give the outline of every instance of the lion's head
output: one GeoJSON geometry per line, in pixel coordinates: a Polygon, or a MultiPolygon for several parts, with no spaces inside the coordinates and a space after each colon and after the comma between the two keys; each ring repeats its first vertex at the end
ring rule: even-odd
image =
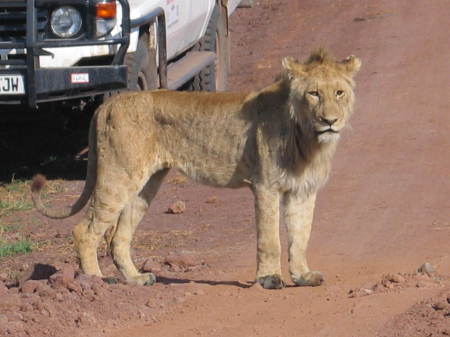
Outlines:
{"type": "Polygon", "coordinates": [[[336,61],[325,53],[322,49],[311,55],[305,63],[301,63],[289,57],[283,59],[282,65],[290,88],[290,102],[291,116],[299,125],[304,133],[317,137],[319,143],[326,143],[336,141],[339,137],[339,133],[345,125],[353,109],[354,97],[353,89],[354,85],[353,78],[360,68],[361,62],[358,58],[351,56],[341,61],[336,61]]]}

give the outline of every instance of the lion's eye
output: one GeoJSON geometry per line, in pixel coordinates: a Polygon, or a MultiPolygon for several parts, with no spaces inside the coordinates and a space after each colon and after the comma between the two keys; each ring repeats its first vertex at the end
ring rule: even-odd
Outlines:
{"type": "Polygon", "coordinates": [[[320,97],[320,95],[318,91],[309,91],[308,94],[315,97],[320,97]]]}
{"type": "Polygon", "coordinates": [[[343,95],[344,93],[344,91],[342,90],[337,90],[336,92],[336,96],[339,97],[343,95]]]}

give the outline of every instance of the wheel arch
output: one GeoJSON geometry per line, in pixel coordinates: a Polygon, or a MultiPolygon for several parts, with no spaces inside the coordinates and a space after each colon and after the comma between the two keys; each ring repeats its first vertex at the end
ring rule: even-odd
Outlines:
{"type": "Polygon", "coordinates": [[[136,19],[131,20],[130,23],[131,29],[139,27],[139,38],[143,32],[149,31],[152,24],[155,23],[156,30],[157,50],[157,56],[158,72],[160,80],[160,88],[167,88],[167,45],[166,22],[165,13],[162,7],[157,7],[148,13],[136,19]]]}

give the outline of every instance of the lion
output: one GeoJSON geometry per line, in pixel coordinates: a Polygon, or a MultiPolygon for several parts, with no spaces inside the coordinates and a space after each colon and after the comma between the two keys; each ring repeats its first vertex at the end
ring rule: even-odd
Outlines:
{"type": "Polygon", "coordinates": [[[249,187],[254,194],[257,235],[257,259],[256,282],[266,289],[278,289],[284,286],[281,269],[279,227],[280,200],[283,204],[284,218],[288,232],[289,271],[292,282],[299,286],[319,286],[324,280],[322,272],[310,270],[307,263],[306,251],[310,235],[317,191],[326,182],[339,137],[353,110],[354,100],[354,76],[360,69],[361,61],[353,55],[339,62],[322,50],[314,52],[303,64],[289,56],[282,60],[282,73],[273,84],[253,93],[229,93],[183,92],[163,90],[121,93],[102,104],[95,113],[90,124],[87,178],[82,194],[72,206],[62,209],[46,208],[39,197],[45,181],[42,176],[34,179],[31,187],[34,204],[41,213],[52,218],[65,218],[77,213],[89,202],[85,217],[75,226],[73,232],[75,245],[83,272],[102,277],[97,258],[97,247],[107,230],[112,228],[110,242],[114,263],[128,283],[151,286],[157,278],[151,273],[142,273],[137,270],[130,255],[130,245],[134,233],[169,170],[174,167],[197,182],[214,186],[232,188],[249,187]]]}

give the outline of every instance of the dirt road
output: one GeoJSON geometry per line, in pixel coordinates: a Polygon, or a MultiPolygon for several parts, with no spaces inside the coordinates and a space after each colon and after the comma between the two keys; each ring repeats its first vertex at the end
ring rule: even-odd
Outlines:
{"type": "MultiPolygon", "coordinates": [[[[411,273],[425,261],[432,262],[442,274],[450,276],[450,139],[448,132],[450,125],[450,107],[448,94],[450,73],[448,33],[449,1],[287,1],[262,1],[252,10],[242,10],[232,21],[234,43],[232,89],[246,90],[268,84],[279,70],[281,57],[288,55],[304,58],[314,47],[324,46],[340,57],[355,54],[363,59],[363,68],[357,79],[357,104],[352,126],[340,145],[329,184],[320,193],[309,252],[311,264],[326,274],[326,284],[319,288],[290,288],[274,292],[225,284],[219,281],[253,280],[255,246],[253,234],[248,236],[248,242],[232,255],[231,272],[214,276],[220,285],[208,287],[205,295],[192,299],[173,313],[148,326],[136,326],[119,331],[111,336],[370,336],[377,334],[415,336],[425,336],[431,317],[421,321],[417,332],[411,322],[404,320],[407,326],[395,325],[395,319],[413,305],[442,291],[440,287],[401,286],[382,293],[349,299],[348,290],[379,282],[387,273],[411,273]]],[[[239,202],[240,192],[234,192],[221,202],[217,214],[229,213],[239,202]]],[[[194,186],[182,191],[184,197],[202,192],[194,186]]],[[[219,219],[200,216],[199,220],[218,223],[219,219]]],[[[450,318],[446,317],[447,333],[450,328],[450,318]]],[[[222,199],[222,192],[218,190],[213,193],[222,199]]]]}
{"type": "MultiPolygon", "coordinates": [[[[173,174],[164,185],[137,233],[134,256],[145,267],[146,259],[153,256],[151,269],[158,270],[159,283],[152,287],[111,286],[88,300],[73,290],[61,305],[49,305],[49,314],[34,326],[35,336],[69,334],[76,336],[190,337],[195,336],[224,337],[383,336],[449,336],[450,332],[450,140],[448,133],[450,123],[448,19],[450,15],[450,2],[446,0],[341,0],[259,0],[252,9],[240,9],[231,20],[233,44],[231,90],[253,90],[269,84],[281,69],[281,57],[290,55],[302,59],[319,46],[325,47],[340,59],[354,53],[363,60],[363,67],[357,78],[357,102],[351,128],[344,135],[335,158],[331,178],[319,196],[308,254],[310,265],[326,275],[324,286],[312,288],[288,287],[279,291],[268,291],[252,285],[255,269],[255,234],[251,194],[244,190],[220,190],[197,185],[173,174]],[[184,200],[187,210],[182,214],[165,214],[168,205],[176,200],[184,200]],[[414,272],[425,262],[430,262],[438,272],[430,276],[414,272]],[[94,320],[79,315],[71,324],[72,315],[85,313],[94,320]]],[[[74,253],[47,253],[33,255],[34,261],[49,263],[55,261],[74,263],[74,253]]],[[[62,222],[45,220],[48,227],[67,237],[75,219],[62,222]]],[[[69,191],[77,195],[82,183],[71,184],[69,191]]],[[[114,271],[106,257],[103,262],[105,273],[114,271]]],[[[287,280],[287,257],[284,253],[284,272],[287,280]]],[[[283,248],[287,237],[282,229],[283,248]]]]}

